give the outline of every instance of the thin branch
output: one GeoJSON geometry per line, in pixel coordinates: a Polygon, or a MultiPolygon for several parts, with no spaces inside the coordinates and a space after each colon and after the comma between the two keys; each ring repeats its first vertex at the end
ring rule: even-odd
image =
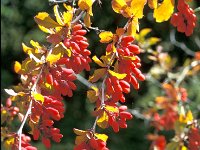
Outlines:
{"type": "MultiPolygon", "coordinates": [[[[17,132],[17,133],[19,137],[19,150],[21,150],[21,141],[22,131],[28,117],[31,113],[32,103],[32,99],[29,104],[28,110],[27,111],[24,117],[21,125],[17,132]]],[[[36,87],[38,83],[44,67],[45,65],[44,63],[43,66],[41,68],[40,72],[37,77],[37,79],[33,86],[32,85],[31,91],[35,91],[36,89],[36,87]]]]}
{"type": "Polygon", "coordinates": [[[190,65],[184,68],[182,72],[179,76],[175,84],[175,86],[177,89],[180,85],[182,81],[183,81],[187,74],[191,69],[192,68],[197,67],[195,66],[200,65],[200,61],[193,61],[190,65]]]}
{"type": "Polygon", "coordinates": [[[92,129],[91,130],[95,133],[97,121],[99,118],[99,116],[97,116],[93,125],[92,129]]]}
{"type": "Polygon", "coordinates": [[[171,43],[180,48],[187,54],[191,56],[194,56],[195,54],[195,52],[194,52],[190,49],[183,43],[182,42],[178,42],[175,37],[175,30],[171,30],[170,33],[170,39],[171,43]]]}
{"type": "Polygon", "coordinates": [[[194,10],[195,13],[200,12],[200,7],[198,7],[195,9],[194,10]]]}
{"type": "Polygon", "coordinates": [[[77,77],[77,81],[78,80],[89,88],[93,89],[91,88],[95,87],[97,86],[91,83],[80,75],[79,74],[75,74],[75,73],[73,74],[77,77]]]}
{"type": "Polygon", "coordinates": [[[70,23],[73,24],[74,24],[81,19],[81,18],[85,13],[85,11],[81,11],[79,15],[70,23]]]}

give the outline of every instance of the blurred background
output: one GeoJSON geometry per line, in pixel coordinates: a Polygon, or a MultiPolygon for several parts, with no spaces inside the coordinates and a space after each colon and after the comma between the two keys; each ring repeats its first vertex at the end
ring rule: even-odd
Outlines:
{"type": "MultiPolygon", "coordinates": [[[[28,46],[31,39],[45,45],[47,44],[45,40],[46,36],[38,27],[33,18],[39,12],[45,11],[53,16],[53,6],[49,4],[47,0],[1,0],[1,99],[3,104],[8,96],[3,89],[8,88],[19,83],[20,81],[18,75],[14,73],[13,68],[14,61],[22,62],[26,57],[22,50],[21,42],[23,42],[28,46]]],[[[114,133],[111,128],[105,130],[97,129],[97,132],[109,135],[108,146],[111,150],[129,150],[133,149],[138,150],[147,150],[151,144],[146,138],[147,134],[153,131],[149,124],[148,120],[143,119],[140,116],[140,112],[153,105],[154,98],[164,94],[159,84],[151,80],[148,80],[140,84],[141,89],[137,91],[133,89],[131,93],[126,95],[127,103],[128,107],[133,110],[137,114],[134,119],[128,122],[128,129],[120,129],[120,133],[114,133]]],[[[65,97],[64,101],[66,108],[65,117],[60,121],[55,123],[55,126],[61,130],[61,132],[64,136],[60,144],[53,143],[51,150],[57,149],[60,150],[64,149],[69,150],[73,149],[75,137],[73,132],[73,128],[83,129],[87,129],[91,127],[95,119],[95,118],[90,115],[95,106],[89,102],[86,97],[87,87],[76,81],[78,89],[74,92],[74,96],[71,98],[65,97]]],[[[179,66],[183,66],[186,60],[192,58],[195,52],[200,51],[200,15],[197,13],[198,21],[194,33],[191,37],[187,37],[182,33],[176,33],[176,37],[177,41],[185,43],[191,51],[187,52],[184,51],[179,47],[170,42],[170,32],[175,29],[168,21],[163,23],[156,23],[152,16],[153,16],[152,11],[146,6],[144,10],[144,18],[140,22],[140,30],[144,28],[152,28],[152,31],[149,36],[154,36],[163,40],[157,44],[163,46],[163,51],[167,52],[172,57],[176,59],[175,67],[173,71],[175,72],[179,71],[179,66]]],[[[117,27],[123,27],[127,20],[120,15],[115,13],[111,8],[110,1],[106,0],[102,0],[102,6],[100,7],[95,3],[93,7],[93,11],[92,26],[97,27],[100,29],[109,30],[114,33],[117,27]]],[[[198,74],[186,79],[182,86],[188,90],[190,102],[190,106],[195,116],[199,118],[200,116],[200,75],[198,74]]],[[[87,35],[90,44],[89,48],[93,55],[99,56],[105,53],[106,44],[100,44],[98,36],[95,31],[91,31],[87,35]]],[[[141,70],[145,73],[150,72],[154,64],[155,63],[147,58],[148,54],[145,52],[139,55],[142,61],[142,66],[141,70]]],[[[91,72],[83,72],[81,75],[87,78],[92,74],[93,70],[97,67],[95,64],[91,64],[91,72]]],[[[33,141],[33,145],[37,147],[40,150],[46,149],[40,141],[33,141]]],[[[192,8],[196,8],[200,6],[200,0],[194,0],[190,3],[192,8]]],[[[173,132],[162,133],[167,136],[167,140],[173,137],[173,132]]],[[[162,83],[166,77],[161,76],[156,79],[162,83]]],[[[19,126],[19,121],[14,126],[13,130],[16,131],[19,126]]],[[[29,130],[26,126],[24,132],[28,133],[29,130]]],[[[155,50],[157,46],[153,46],[152,49],[155,50]]]]}

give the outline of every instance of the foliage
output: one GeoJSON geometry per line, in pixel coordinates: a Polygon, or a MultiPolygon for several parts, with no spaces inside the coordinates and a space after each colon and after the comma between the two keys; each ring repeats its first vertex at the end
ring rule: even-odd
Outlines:
{"type": "MultiPolygon", "coordinates": [[[[55,127],[56,121],[59,121],[66,116],[66,105],[63,99],[65,97],[76,97],[76,90],[79,91],[86,89],[76,85],[76,79],[88,87],[87,94],[88,103],[85,103],[90,110],[94,109],[91,114],[96,118],[93,125],[89,128],[89,124],[84,131],[76,128],[73,130],[76,135],[74,149],[108,149],[107,142],[109,142],[109,138],[116,138],[116,136],[108,136],[112,130],[116,133],[129,126],[128,124],[134,116],[147,121],[154,133],[147,134],[146,138],[151,141],[150,149],[199,149],[200,145],[200,137],[199,128],[196,111],[190,108],[187,90],[182,85],[186,77],[199,76],[200,64],[199,52],[195,52],[191,50],[182,42],[176,41],[174,31],[170,31],[170,39],[172,44],[182,49],[189,56],[183,64],[167,53],[162,45],[155,47],[162,38],[148,36],[152,28],[144,28],[140,30],[147,5],[153,10],[153,16],[158,23],[170,20],[171,24],[176,27],[179,32],[183,32],[187,36],[195,35],[195,28],[197,25],[197,15],[199,9],[193,10],[186,0],[178,0],[177,3],[173,0],[165,0],[161,2],[150,0],[137,1],[131,0],[114,0],[105,3],[109,4],[112,11],[124,17],[123,23],[111,31],[107,30],[100,30],[101,25],[94,27],[91,18],[96,16],[93,7],[101,7],[101,1],[89,0],[80,0],[78,1],[51,1],[53,5],[54,19],[51,14],[44,12],[40,12],[33,18],[40,29],[47,34],[46,38],[47,44],[43,45],[33,40],[30,40],[30,47],[23,43],[22,48],[27,58],[21,62],[15,60],[14,67],[14,72],[20,75],[20,83],[4,91],[10,96],[1,107],[1,127],[2,133],[1,135],[3,144],[6,149],[38,149],[31,145],[30,134],[34,140],[41,140],[47,149],[52,147],[52,141],[60,143],[63,135],[61,130],[68,130],[55,127]],[[146,85],[140,82],[146,80],[147,84],[155,82],[165,94],[164,96],[156,95],[151,91],[150,86],[146,88],[147,92],[147,97],[152,94],[152,100],[148,99],[151,103],[142,100],[136,101],[137,107],[146,108],[142,111],[135,108],[130,109],[126,106],[130,103],[128,96],[132,94],[133,89],[138,90],[146,85]],[[91,42],[85,35],[92,30],[99,36],[99,40],[102,45],[103,52],[97,53],[88,49],[91,42]],[[141,71],[142,66],[147,62],[152,63],[145,73],[141,71]],[[87,75],[86,79],[79,75],[83,72],[92,70],[93,74],[87,75]],[[28,133],[23,133],[25,122],[29,126],[28,133]],[[19,129],[13,128],[13,122],[17,122],[19,129]],[[175,132],[169,137],[164,134],[171,131],[175,132]],[[103,132],[99,129],[105,129],[106,134],[98,133],[96,131],[103,132]],[[63,7],[57,4],[58,3],[63,3],[63,7]],[[174,13],[176,7],[178,12],[174,13]],[[92,107],[90,103],[95,103],[92,107]],[[93,5],[97,2],[97,6],[93,5]]],[[[76,103],[74,107],[70,106],[73,113],[78,113],[76,103]]],[[[136,94],[132,97],[139,98],[140,96],[136,94]]],[[[6,4],[2,7],[6,10],[6,4]]],[[[87,120],[91,122],[91,117],[87,120]]]]}

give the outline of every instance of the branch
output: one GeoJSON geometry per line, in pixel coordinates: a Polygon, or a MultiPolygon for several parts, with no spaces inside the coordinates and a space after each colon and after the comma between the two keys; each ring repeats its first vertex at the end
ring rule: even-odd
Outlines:
{"type": "MultiPolygon", "coordinates": [[[[19,137],[19,150],[21,150],[21,141],[22,131],[28,117],[31,113],[32,103],[32,99],[29,104],[28,110],[27,111],[24,117],[21,125],[17,132],[17,133],[19,137]]],[[[31,91],[35,91],[36,89],[36,87],[38,83],[44,67],[45,65],[44,63],[41,68],[39,75],[38,73],[37,79],[33,86],[32,85],[31,91]]]]}
{"type": "Polygon", "coordinates": [[[180,48],[182,49],[180,50],[182,50],[187,54],[194,57],[195,56],[195,52],[194,52],[190,49],[183,43],[182,42],[178,42],[175,38],[175,30],[171,30],[170,33],[170,39],[171,43],[180,48]]]}
{"type": "Polygon", "coordinates": [[[81,19],[81,18],[85,13],[85,11],[81,11],[79,15],[70,23],[73,24],[74,24],[81,19]]]}
{"type": "Polygon", "coordinates": [[[175,86],[177,89],[180,85],[182,81],[183,81],[187,74],[190,70],[192,68],[197,67],[195,66],[200,65],[200,61],[193,61],[190,65],[185,67],[182,72],[179,76],[179,77],[176,82],[175,85],[175,86]]]}
{"type": "Polygon", "coordinates": [[[89,88],[93,89],[91,88],[95,87],[97,86],[91,83],[80,75],[79,74],[75,74],[75,73],[73,74],[77,77],[77,81],[78,80],[89,88]]]}
{"type": "Polygon", "coordinates": [[[195,9],[194,10],[195,13],[200,12],[200,7],[198,7],[195,9]]]}

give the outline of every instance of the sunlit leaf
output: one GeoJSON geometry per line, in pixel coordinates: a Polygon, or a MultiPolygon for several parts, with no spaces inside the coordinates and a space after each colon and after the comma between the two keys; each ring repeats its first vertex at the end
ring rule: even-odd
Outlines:
{"type": "Polygon", "coordinates": [[[108,43],[112,41],[113,39],[113,33],[109,31],[106,31],[102,32],[99,34],[101,44],[102,43],[108,43]]]}
{"type": "Polygon", "coordinates": [[[143,17],[143,13],[144,5],[145,5],[147,0],[132,0],[131,5],[132,12],[134,16],[135,17],[141,19],[143,17]]]}
{"type": "Polygon", "coordinates": [[[54,9],[54,13],[56,18],[56,20],[62,27],[64,24],[64,23],[59,13],[58,8],[60,6],[56,5],[55,5],[53,9],[54,9]]]}
{"type": "Polygon", "coordinates": [[[167,21],[170,17],[174,11],[174,0],[164,0],[158,7],[154,9],[154,13],[153,15],[156,20],[156,22],[160,22],[167,21]]]}
{"type": "Polygon", "coordinates": [[[40,52],[36,49],[38,49],[42,48],[39,44],[38,42],[31,40],[30,43],[36,50],[34,52],[38,53],[40,52]]]}
{"type": "Polygon", "coordinates": [[[131,35],[135,37],[136,33],[136,31],[139,31],[139,27],[138,18],[133,18],[133,20],[129,23],[127,31],[128,35],[131,35]]]}
{"type": "Polygon", "coordinates": [[[12,96],[17,96],[18,94],[12,89],[4,89],[6,93],[12,96]]]}
{"type": "Polygon", "coordinates": [[[87,27],[91,27],[91,25],[90,14],[88,13],[87,12],[84,18],[84,23],[86,26],[87,27]]]}
{"type": "Polygon", "coordinates": [[[172,142],[168,143],[165,150],[175,150],[179,149],[179,142],[172,142]]]}
{"type": "Polygon", "coordinates": [[[102,62],[100,62],[102,61],[98,59],[96,55],[92,57],[93,61],[97,64],[102,67],[106,67],[106,65],[102,62]]]}
{"type": "Polygon", "coordinates": [[[96,91],[92,90],[88,90],[87,92],[87,96],[90,102],[93,103],[98,99],[98,97],[96,91]]]}
{"type": "Polygon", "coordinates": [[[109,70],[107,71],[111,74],[110,75],[117,77],[119,79],[124,79],[125,78],[127,74],[124,73],[122,74],[114,72],[114,71],[109,70]]]}
{"type": "Polygon", "coordinates": [[[95,70],[93,75],[91,77],[90,75],[89,81],[91,82],[95,82],[99,80],[99,79],[105,75],[106,71],[106,69],[104,68],[100,68],[102,69],[97,69],[95,70]]]}
{"type": "Polygon", "coordinates": [[[78,3],[79,8],[82,10],[88,10],[91,6],[92,8],[92,2],[93,4],[92,0],[79,0],[78,3]]]}
{"type": "Polygon", "coordinates": [[[50,66],[54,63],[55,63],[63,56],[65,49],[62,45],[58,44],[55,48],[54,46],[54,49],[53,49],[51,54],[47,56],[46,61],[49,62],[50,66]]]}
{"type": "Polygon", "coordinates": [[[33,48],[26,46],[23,42],[22,44],[22,48],[25,53],[28,54],[32,53],[34,50],[33,48]]]}
{"type": "Polygon", "coordinates": [[[117,13],[120,13],[121,9],[125,6],[127,5],[125,0],[112,0],[112,6],[113,10],[117,13]]]}
{"type": "Polygon", "coordinates": [[[70,11],[66,12],[63,12],[63,17],[65,25],[70,26],[73,16],[73,13],[70,11]]]}
{"type": "Polygon", "coordinates": [[[14,70],[16,73],[20,73],[21,69],[21,63],[20,63],[17,61],[15,61],[14,66],[14,70]]]}
{"type": "Polygon", "coordinates": [[[85,135],[81,136],[76,136],[75,143],[77,145],[78,145],[88,140],[87,136],[85,135]]]}
{"type": "Polygon", "coordinates": [[[71,11],[73,8],[69,5],[68,5],[65,3],[63,3],[63,6],[69,11],[71,11]]]}
{"type": "Polygon", "coordinates": [[[51,43],[56,45],[57,44],[61,42],[62,40],[61,36],[58,34],[51,34],[47,37],[47,41],[51,43]]]}
{"type": "Polygon", "coordinates": [[[108,138],[108,136],[104,134],[101,134],[95,133],[95,137],[96,135],[97,139],[101,139],[102,141],[106,142],[108,138]]]}
{"type": "Polygon", "coordinates": [[[179,121],[182,123],[187,123],[185,124],[190,123],[193,121],[193,115],[191,111],[189,110],[186,115],[183,113],[182,112],[179,116],[179,121]]]}
{"type": "Polygon", "coordinates": [[[43,26],[45,26],[43,27],[50,29],[48,28],[53,28],[61,26],[61,25],[56,22],[50,17],[48,13],[44,12],[40,12],[39,14],[38,12],[38,15],[34,17],[34,19],[38,25],[43,26]]]}
{"type": "Polygon", "coordinates": [[[161,42],[161,39],[156,37],[151,37],[147,39],[146,38],[146,42],[150,44],[148,45],[153,45],[159,42],[160,40],[161,42]]]}
{"type": "Polygon", "coordinates": [[[73,129],[74,133],[77,135],[84,135],[88,132],[86,131],[74,128],[73,129]]]}
{"type": "Polygon", "coordinates": [[[149,33],[153,30],[149,28],[145,28],[141,30],[139,34],[139,36],[143,38],[149,33]]]}
{"type": "Polygon", "coordinates": [[[97,121],[97,125],[102,128],[103,128],[103,129],[108,127],[108,116],[106,112],[104,110],[103,112],[97,121]]]}
{"type": "Polygon", "coordinates": [[[105,108],[107,111],[114,113],[118,113],[119,111],[119,109],[117,107],[106,105],[105,108]]]}
{"type": "Polygon", "coordinates": [[[126,60],[136,60],[136,57],[134,56],[121,56],[126,60]]]}
{"type": "Polygon", "coordinates": [[[43,104],[44,100],[44,96],[38,93],[32,93],[32,95],[36,101],[41,101],[43,104]]]}
{"type": "Polygon", "coordinates": [[[158,0],[148,0],[148,6],[152,9],[153,9],[157,8],[158,4],[158,0]]]}
{"type": "Polygon", "coordinates": [[[49,29],[44,27],[45,26],[38,25],[38,26],[40,29],[41,30],[46,33],[52,34],[53,32],[53,31],[49,29]]]}

